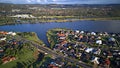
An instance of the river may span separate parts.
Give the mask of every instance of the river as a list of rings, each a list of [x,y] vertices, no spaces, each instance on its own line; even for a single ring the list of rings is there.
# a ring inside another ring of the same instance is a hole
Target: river
[[[81,21],[70,22],[60,23],[54,23],[56,22],[48,23],[44,23],[30,24],[22,24],[8,25],[0,26],[0,30],[6,31],[10,31],[23,32],[36,32],[38,36],[41,40],[43,40],[44,43],[48,46],[49,46],[49,44],[47,40],[46,33],[49,29],[56,28],[67,28],[75,30],[91,31],[100,32],[109,32],[116,33],[120,33],[120,21],[113,20],[107,21],[90,21],[85,20]]]

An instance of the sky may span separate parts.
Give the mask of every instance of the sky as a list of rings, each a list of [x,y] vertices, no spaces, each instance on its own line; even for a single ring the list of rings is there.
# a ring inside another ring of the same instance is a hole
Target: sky
[[[8,3],[21,4],[120,4],[120,0],[0,0],[0,3]]]

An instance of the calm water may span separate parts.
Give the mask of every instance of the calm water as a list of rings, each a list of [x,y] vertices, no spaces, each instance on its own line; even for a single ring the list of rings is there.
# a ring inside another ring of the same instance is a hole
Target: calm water
[[[120,21],[77,21],[75,22],[58,23],[53,23],[55,22],[51,23],[46,23],[42,24],[44,23],[32,24],[20,24],[12,25],[0,26],[0,30],[9,31],[25,32],[36,32],[39,38],[44,41],[47,45],[47,46],[49,45],[47,41],[46,33],[49,29],[56,28],[68,28],[76,30],[83,30],[88,31],[103,32],[107,32],[120,33]]]

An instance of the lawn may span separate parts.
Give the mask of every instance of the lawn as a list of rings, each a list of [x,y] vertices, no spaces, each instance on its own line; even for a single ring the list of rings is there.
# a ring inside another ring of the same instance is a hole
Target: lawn
[[[18,54],[16,60],[14,61],[9,62],[5,64],[0,65],[0,68],[21,68],[24,67],[22,68],[26,67],[25,68],[29,66],[32,62],[36,61],[34,55],[33,57],[34,52],[36,49],[33,50],[33,51],[29,49],[24,48],[20,51],[20,54]],[[24,51],[24,53],[21,53],[22,52]]]
[[[5,52],[5,56],[15,56],[16,60],[14,60],[5,64],[1,64],[0,67],[1,68],[27,68],[32,66],[34,62],[35,65],[36,61],[40,62],[39,63],[43,60],[41,58],[41,61],[38,61],[39,55],[40,54],[37,49],[38,48],[33,47],[32,44],[31,44],[28,42],[21,40],[24,39],[25,39],[33,41],[42,45],[43,45],[43,42],[42,41],[38,39],[37,35],[34,33],[30,33],[32,32],[28,33],[24,32],[26,33],[17,33],[17,35],[13,37],[9,37],[9,39],[7,39],[7,41],[12,39],[16,39],[14,40],[22,42],[22,44],[18,44],[14,45],[14,48],[12,48],[8,47],[5,51],[4,54]],[[7,44],[9,44],[9,46],[11,46],[13,45],[9,43],[6,43],[4,46],[8,46]],[[24,38],[19,38],[22,36]]]
[[[45,45],[42,40],[39,39],[36,33],[32,32],[25,32],[21,34],[19,33],[18,32],[19,36],[21,36],[26,39],[32,41],[33,41],[41,45]]]

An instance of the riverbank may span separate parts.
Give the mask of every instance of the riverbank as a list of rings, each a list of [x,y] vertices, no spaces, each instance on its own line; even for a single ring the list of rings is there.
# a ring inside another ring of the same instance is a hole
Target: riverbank
[[[44,42],[38,38],[37,34],[34,32],[22,32],[24,33],[19,33],[17,34],[24,38],[28,40],[32,41],[39,44],[40,45],[41,45],[45,46]]]
[[[101,21],[114,20],[120,20],[120,17],[104,17],[106,18],[102,17],[104,18],[82,18],[79,20],[90,20],[97,21]]]
[[[57,42],[57,33],[56,35],[57,31],[66,30],[70,30],[68,29],[63,29],[55,28],[57,29],[52,29],[48,30],[46,34],[47,36],[48,41],[50,44],[50,48],[54,49],[53,48],[56,43],[57,45],[58,40]]]
[[[119,59],[118,55],[119,56],[120,56],[119,53],[120,48],[119,44],[120,44],[119,34],[115,33],[98,32],[92,32],[76,30],[62,29],[58,29],[58,28],[56,29],[52,29],[47,32],[47,34],[48,40],[51,45],[51,48],[55,51],[59,53],[65,54],[63,55],[66,57],[71,57],[79,60],[86,63],[91,64],[96,66],[97,64],[97,67],[105,67],[106,63],[103,62],[109,61],[111,64],[108,65],[111,67],[120,66],[112,63],[115,63],[120,60]],[[106,61],[101,62],[101,60],[105,60]],[[115,54],[116,52],[116,56]],[[116,59],[117,57],[118,59]],[[117,62],[119,63],[120,63],[120,62]]]
[[[38,23],[49,23],[53,22],[60,23],[65,22],[63,23],[67,22],[71,22],[83,20],[88,20],[97,21],[101,21],[114,20],[120,20],[120,17],[113,17],[99,18],[82,18],[71,16],[53,16],[49,17],[51,16],[47,16],[44,18],[15,18],[9,17],[1,18],[0,21],[0,25],[6,25],[19,24],[29,23],[33,24]]]

